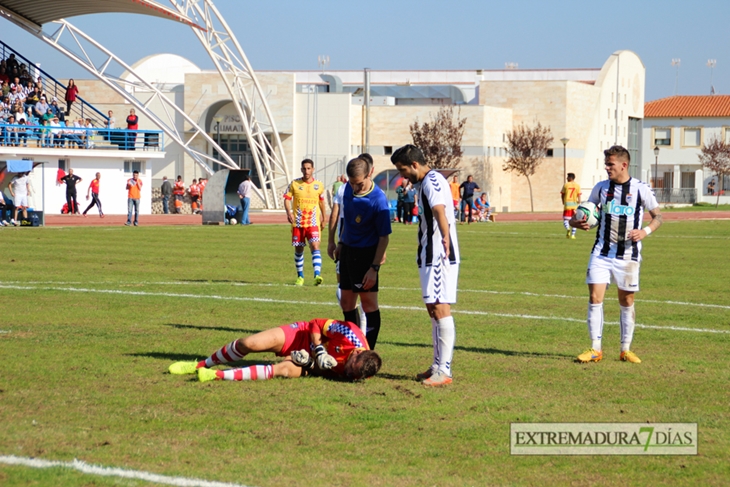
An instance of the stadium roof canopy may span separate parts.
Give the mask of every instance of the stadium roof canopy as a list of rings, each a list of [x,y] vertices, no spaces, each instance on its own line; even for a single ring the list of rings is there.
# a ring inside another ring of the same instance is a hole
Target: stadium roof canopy
[[[189,18],[171,9],[151,0],[0,0],[0,16],[14,19],[36,31],[40,31],[42,26],[49,22],[81,15],[104,13],[125,13],[149,15],[176,21],[192,26],[199,27]]]

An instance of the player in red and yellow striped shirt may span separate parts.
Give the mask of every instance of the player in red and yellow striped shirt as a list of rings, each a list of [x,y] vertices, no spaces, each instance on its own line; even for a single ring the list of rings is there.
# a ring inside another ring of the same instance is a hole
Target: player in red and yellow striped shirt
[[[349,380],[358,380],[372,376],[380,369],[381,359],[377,353],[370,350],[366,339],[359,327],[352,323],[338,320],[318,318],[310,321],[303,321],[269,329],[242,339],[234,340],[220,349],[204,360],[197,362],[176,362],[169,367],[169,373],[179,375],[197,373],[200,381],[219,380],[264,380],[276,377],[298,377],[313,373],[317,375],[327,375]],[[257,365],[249,367],[224,370],[210,370],[215,365],[226,364],[238,361],[250,353],[271,352],[286,359],[273,365]]]

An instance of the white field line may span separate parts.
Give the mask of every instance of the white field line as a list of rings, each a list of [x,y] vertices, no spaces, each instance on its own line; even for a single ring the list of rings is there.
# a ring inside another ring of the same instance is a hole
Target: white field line
[[[5,289],[28,290],[42,290],[81,293],[90,293],[124,295],[141,296],[152,296],[178,298],[222,300],[223,301],[256,302],[283,304],[310,305],[340,308],[334,301],[326,302],[288,300],[254,297],[246,297],[211,295],[202,295],[186,293],[178,293],[135,291],[65,287],[43,286],[38,287],[0,284],[0,288]],[[548,316],[502,313],[454,309],[453,314],[459,314],[540,320],[567,321],[567,322],[584,323],[584,319],[569,318],[554,316]],[[730,334],[730,330],[648,325],[636,323],[635,327],[642,328],[664,330]],[[425,311],[423,306],[397,306],[380,304],[378,308],[411,311]],[[609,325],[617,325],[619,322],[604,322]]]
[[[247,487],[245,485],[212,481],[181,477],[174,477],[156,474],[148,472],[111,467],[105,467],[86,463],[76,459],[72,462],[51,461],[34,458],[20,457],[12,456],[0,456],[0,463],[11,465],[17,465],[35,468],[52,468],[56,467],[67,468],[79,471],[86,474],[103,476],[108,477],[118,477],[141,480],[148,482],[181,487]]]
[[[182,281],[117,281],[113,282],[105,281],[6,281],[0,281],[0,285],[28,285],[32,284],[47,285],[77,285],[81,284],[120,285],[182,285],[186,286],[209,285],[226,285],[242,287],[293,287],[293,285],[274,283],[215,282],[205,281],[198,282]],[[565,299],[577,299],[586,300],[588,296],[576,296],[556,294],[548,294],[519,291],[502,291],[478,289],[467,289],[459,288],[458,293],[475,293],[501,295],[513,295]],[[724,309],[730,310],[730,305],[723,305],[707,303],[699,303],[675,301],[634,299],[638,303],[666,304],[670,305]],[[421,288],[379,286],[383,290],[392,290],[420,292]],[[336,289],[336,285],[325,285],[319,287]],[[605,301],[617,301],[617,298],[605,297]]]
[[[655,235],[651,238],[668,239],[707,239],[730,240],[730,237],[724,236],[680,235]],[[465,233],[471,233],[485,235],[508,235],[523,236],[531,238],[536,237],[532,234],[523,232],[511,232],[489,231],[485,234],[484,232],[472,230],[459,230],[458,234]],[[589,233],[586,238],[594,239],[594,234]],[[556,234],[556,238],[566,238],[562,235]],[[550,238],[549,234],[540,238]],[[522,223],[520,222],[509,222],[512,223]],[[666,220],[664,223],[668,223]]]

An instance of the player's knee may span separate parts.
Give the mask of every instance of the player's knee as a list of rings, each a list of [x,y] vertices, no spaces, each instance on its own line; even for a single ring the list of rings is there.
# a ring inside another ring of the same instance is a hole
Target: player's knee
[[[291,378],[296,378],[302,376],[302,368],[296,365],[292,361],[286,360],[275,365],[273,370],[274,374],[274,377]]]

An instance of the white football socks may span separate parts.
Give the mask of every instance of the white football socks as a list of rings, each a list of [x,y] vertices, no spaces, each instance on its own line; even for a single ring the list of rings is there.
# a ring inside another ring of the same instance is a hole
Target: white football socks
[[[448,316],[438,320],[438,344],[439,366],[439,370],[449,376],[452,376],[451,365],[455,341],[455,324],[452,316]]]
[[[439,366],[439,347],[438,332],[439,334],[438,326],[438,322],[435,318],[431,318],[432,328],[432,334],[433,356],[433,361],[431,366],[431,370],[434,374],[438,370]]]
[[[592,348],[597,351],[601,351],[602,347],[601,340],[602,340],[603,320],[603,303],[595,304],[589,303],[587,320],[589,335],[592,341]]]
[[[635,327],[635,310],[634,305],[628,307],[620,306],[620,317],[621,339],[621,350],[622,352],[630,350],[632,340]]]

